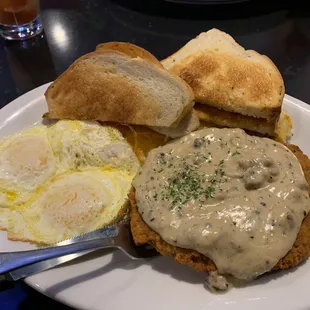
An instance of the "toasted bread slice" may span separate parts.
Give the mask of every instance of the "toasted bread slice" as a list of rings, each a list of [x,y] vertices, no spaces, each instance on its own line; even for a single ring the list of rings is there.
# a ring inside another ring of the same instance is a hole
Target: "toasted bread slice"
[[[252,132],[256,132],[264,136],[268,136],[272,137],[275,136],[275,132],[276,122],[269,122],[262,118],[257,118],[241,115],[243,114],[234,113],[221,110],[201,104],[196,104],[195,109],[197,113],[200,120],[216,127],[222,127],[241,128],[252,131]]]
[[[53,119],[70,119],[107,121],[150,126],[169,127],[177,127],[179,123],[193,108],[193,94],[191,89],[182,79],[165,69],[149,61],[139,58],[130,58],[127,54],[109,50],[99,50],[81,57],[77,60],[60,76],[50,85],[45,94],[48,106],[48,113],[46,117]]]
[[[108,42],[100,44],[96,47],[96,50],[114,50],[125,54],[132,58],[136,58],[138,57],[152,62],[157,65],[162,66],[161,62],[150,53],[144,49],[140,47],[130,43],[124,42]],[[169,137],[176,138],[184,135],[189,133],[198,128],[200,124],[199,119],[197,115],[194,111],[192,111],[182,119],[179,124],[176,128],[168,127],[150,127],[151,129]]]
[[[97,44],[96,50],[112,50],[124,53],[125,54],[132,58],[136,58],[140,57],[141,58],[152,62],[153,63],[162,67],[162,65],[160,61],[154,56],[149,52],[142,48],[136,45],[132,44],[128,42],[105,42],[107,43],[102,43],[98,45]]]
[[[292,126],[292,121],[288,113],[283,109],[281,113],[278,122],[274,123],[267,122],[264,118],[255,118],[241,115],[241,114],[223,111],[204,105],[200,104],[196,104],[195,109],[203,127],[219,127],[242,128],[253,133],[259,134],[262,136],[277,137],[278,141],[286,142],[290,139],[293,125]]]
[[[187,265],[198,271],[210,272],[216,270],[216,266],[212,260],[197,251],[182,248],[171,245],[165,242],[160,235],[151,229],[143,220],[137,208],[135,200],[135,191],[132,189],[129,195],[131,206],[130,216],[131,220],[131,229],[134,240],[137,245],[150,244],[160,253],[165,256],[169,256],[175,259],[179,263]],[[280,269],[287,269],[296,266],[310,256],[310,244],[309,240],[310,236],[310,212],[306,217],[303,222],[293,247],[277,264],[273,269],[273,271]],[[307,182],[310,183],[310,160],[299,148],[293,145],[287,145],[295,154],[299,160],[303,169]]]
[[[181,49],[166,59],[162,60],[164,67],[177,74],[191,86],[195,95],[195,101],[204,104],[223,110],[254,117],[267,119],[269,122],[276,121],[280,114],[283,97],[285,92],[283,79],[280,73],[272,61],[267,57],[251,50],[246,50],[236,42],[232,37],[225,33],[216,29],[213,29],[207,32],[202,33],[197,37],[189,42]]]

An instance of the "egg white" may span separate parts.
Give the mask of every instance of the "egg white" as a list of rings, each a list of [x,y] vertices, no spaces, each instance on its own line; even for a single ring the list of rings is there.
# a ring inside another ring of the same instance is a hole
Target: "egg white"
[[[58,121],[58,122],[49,128],[48,135],[50,141],[54,152],[60,159],[60,165],[64,170],[71,169],[77,169],[82,170],[91,167],[108,167],[137,172],[140,166],[138,159],[129,145],[120,132],[114,127],[105,125],[101,125],[97,122],[90,122],[71,120]]]
[[[133,175],[126,172],[110,169],[97,169],[99,168],[75,172],[67,172],[58,175],[50,179],[49,182],[38,189],[37,194],[28,202],[21,206],[12,209],[8,218],[8,239],[13,240],[28,241],[37,243],[50,244],[87,232],[94,230],[109,224],[117,219],[120,211],[126,204],[128,200],[127,195],[130,188]]]
[[[34,191],[54,174],[57,168],[57,161],[47,137],[47,128],[43,126],[38,126],[7,137],[0,141],[0,207],[10,207],[21,203],[27,200]]]

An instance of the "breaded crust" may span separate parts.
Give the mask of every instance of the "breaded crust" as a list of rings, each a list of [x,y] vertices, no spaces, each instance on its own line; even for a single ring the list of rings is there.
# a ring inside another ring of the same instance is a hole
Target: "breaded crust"
[[[175,259],[179,263],[187,265],[193,268],[197,271],[203,271],[208,272],[216,270],[216,266],[212,260],[194,250],[185,249],[168,244],[161,238],[159,234],[149,228],[142,218],[136,206],[134,189],[132,189],[129,195],[129,197],[131,204],[131,209],[130,213],[131,217],[131,229],[134,240],[137,245],[150,244],[161,254],[165,256],[169,256]],[[277,264],[272,270],[287,269],[296,266],[308,257],[310,253],[310,212],[304,220],[293,247]],[[306,180],[310,185],[310,160],[296,145],[286,145],[290,150],[294,152],[300,163],[304,172]]]

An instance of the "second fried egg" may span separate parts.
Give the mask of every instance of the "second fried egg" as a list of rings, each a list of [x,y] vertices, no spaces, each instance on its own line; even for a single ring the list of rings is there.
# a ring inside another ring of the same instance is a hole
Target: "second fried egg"
[[[128,200],[127,195],[131,185],[132,175],[123,171],[100,169],[92,169],[84,171],[64,173],[50,179],[48,183],[38,189],[38,194],[24,205],[17,208],[13,208],[9,215],[8,226],[8,239],[13,240],[30,241],[35,243],[52,244],[65,239],[100,228],[111,223],[117,218],[119,213],[126,204]]]

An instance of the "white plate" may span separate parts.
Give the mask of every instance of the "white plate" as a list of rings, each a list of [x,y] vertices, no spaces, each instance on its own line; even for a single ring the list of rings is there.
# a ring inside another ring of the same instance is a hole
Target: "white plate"
[[[171,309],[175,310],[202,309],[236,309],[240,310],[257,309],[305,310],[310,308],[310,260],[293,270],[267,275],[243,288],[232,290],[224,295],[213,295],[206,290],[203,284],[205,275],[194,271],[188,267],[180,265],[165,257],[158,257],[148,262],[137,262],[131,261],[120,252],[116,251],[111,253],[98,252],[73,263],[50,270],[26,279],[26,283],[43,293],[75,308],[91,310],[146,310]],[[15,100],[0,110],[0,137],[10,134],[32,125],[41,119],[42,114],[48,109],[43,94],[48,85],[44,85]],[[310,131],[310,106],[287,95],[283,106],[293,118],[294,132],[292,143],[298,144],[306,154],[310,155],[309,135]],[[0,232],[0,251],[8,251],[28,249],[33,246],[25,243],[7,241],[6,232]]]

